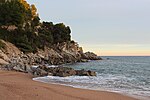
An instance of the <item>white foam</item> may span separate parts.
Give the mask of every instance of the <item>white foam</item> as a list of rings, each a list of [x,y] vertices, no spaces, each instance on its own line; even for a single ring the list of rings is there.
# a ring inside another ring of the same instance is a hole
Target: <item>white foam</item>
[[[53,67],[59,67],[55,65],[45,65],[50,68]],[[36,68],[38,67],[38,65],[34,65],[31,67]]]
[[[36,68],[39,67],[35,65],[31,67]]]
[[[69,86],[77,88],[89,89],[96,90],[102,90],[114,92],[125,94],[133,96],[137,97],[135,96],[139,95],[137,96],[142,97],[142,99],[147,100],[146,98],[149,94],[150,96],[150,91],[147,91],[147,92],[139,90],[137,92],[137,89],[132,89],[132,88],[131,84],[122,83],[122,80],[127,80],[127,77],[117,76],[111,75],[107,75],[103,76],[99,75],[97,77],[81,76],[75,76],[63,77],[51,76],[41,77],[33,78],[33,80],[42,82],[47,83],[58,84],[62,85]],[[121,87],[121,88],[118,87],[118,86],[122,86]],[[126,88],[123,88],[122,87],[124,87]],[[140,95],[141,94],[143,95]]]
[[[48,67],[57,67],[59,66],[53,65],[48,65]]]

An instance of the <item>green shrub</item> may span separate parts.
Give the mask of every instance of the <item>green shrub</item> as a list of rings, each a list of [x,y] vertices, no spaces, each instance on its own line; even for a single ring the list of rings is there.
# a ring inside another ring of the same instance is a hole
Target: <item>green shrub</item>
[[[19,2],[18,0],[11,1],[13,2],[0,3],[0,39],[11,42],[12,43],[18,47],[21,51],[26,52],[36,52],[38,48],[43,49],[44,49],[45,45],[46,47],[50,47],[54,44],[60,43],[63,42],[67,42],[71,40],[71,36],[70,35],[71,31],[69,27],[64,25],[65,24],[61,23],[55,25],[51,22],[44,22],[40,23],[40,19],[38,16],[34,16],[34,18],[33,18],[31,9],[26,9],[24,5]],[[18,28],[17,29],[9,31],[8,30],[1,27],[2,26],[8,26],[10,25],[14,25]]]

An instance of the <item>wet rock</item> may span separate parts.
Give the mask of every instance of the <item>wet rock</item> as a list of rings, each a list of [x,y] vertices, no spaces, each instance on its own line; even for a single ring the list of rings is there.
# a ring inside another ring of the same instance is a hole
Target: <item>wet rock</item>
[[[80,62],[88,62],[88,60],[86,59],[81,59]]]
[[[93,60],[102,60],[102,58],[101,58],[92,52],[87,52],[83,54],[82,55],[83,60],[84,59]]]
[[[37,67],[38,70],[33,69],[35,70],[33,72],[39,73],[39,68],[40,69],[43,70],[49,74],[51,76],[55,76],[64,77],[76,75],[81,76],[96,76],[96,72],[88,70],[88,71],[83,69],[81,70],[74,70],[73,68],[60,66],[58,67],[48,67],[44,65],[42,66]],[[37,70],[38,72],[36,72]]]
[[[88,71],[89,75],[92,76],[96,76],[96,72],[89,70]]]
[[[43,70],[48,71],[49,67],[45,65],[39,65],[41,66],[37,67]]]
[[[88,70],[89,71],[87,71],[83,69],[81,70],[76,70],[76,75],[81,76],[96,76],[96,72]]]
[[[53,74],[53,76],[58,76],[63,77],[75,75],[76,73],[74,69],[67,67],[56,67],[54,68],[49,68],[49,72]]]
[[[49,75],[47,74],[49,73],[44,70],[39,68],[36,68],[36,69],[33,73],[34,76],[40,76],[41,77]]]
[[[76,75],[76,71],[72,68],[59,66],[60,67],[48,67],[44,65],[45,66],[40,66],[37,68],[45,71],[49,73],[50,75],[64,77],[69,76]]]

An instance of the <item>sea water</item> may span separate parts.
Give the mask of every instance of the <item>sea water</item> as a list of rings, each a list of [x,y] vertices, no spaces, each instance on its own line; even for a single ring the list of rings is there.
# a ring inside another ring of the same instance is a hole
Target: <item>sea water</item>
[[[96,77],[80,76],[60,77],[49,76],[45,77],[35,78],[34,80],[43,82],[50,83],[65,85],[74,87],[78,88],[82,88],[96,90],[101,90],[115,92],[121,93],[127,95],[138,97],[139,99],[146,100],[150,100],[150,57],[110,57],[106,56],[108,57],[101,57],[105,60],[91,61],[84,63],[80,63],[64,65],[71,67],[75,69],[83,69],[95,71],[97,72],[97,76]]]

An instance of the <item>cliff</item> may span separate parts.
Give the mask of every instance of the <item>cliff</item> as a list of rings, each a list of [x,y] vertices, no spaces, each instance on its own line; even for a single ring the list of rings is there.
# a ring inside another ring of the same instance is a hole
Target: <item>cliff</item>
[[[88,70],[75,70],[72,68],[71,68],[60,66],[60,64],[70,63],[81,62],[86,62],[89,60],[100,60],[102,59],[95,54],[90,52],[84,53],[83,52],[82,48],[78,46],[78,44],[74,42],[65,42],[55,45],[50,48],[49,47],[45,47],[44,50],[40,49],[35,53],[24,53],[19,50],[16,46],[11,43],[7,42],[3,40],[0,40],[1,44],[3,44],[3,46],[0,50],[0,69],[7,70],[12,70],[21,72],[25,72],[33,74],[35,76],[44,76],[51,75],[63,77],[75,75],[84,76],[96,76],[96,73],[92,71]],[[59,67],[52,68],[45,66],[46,64],[51,65],[59,65]],[[31,67],[34,66],[40,66],[36,68]]]
[[[60,43],[51,47],[52,48],[46,47],[45,46],[44,50],[40,49],[35,53],[24,53],[19,50],[16,46],[9,42],[7,42],[3,40],[1,40],[4,46],[0,51],[0,64],[2,65],[14,63],[19,63],[23,65],[23,64],[33,66],[31,65],[43,64],[47,64],[58,65],[62,64],[69,63],[81,62],[91,60],[100,60],[101,58],[96,56],[96,54],[88,52],[87,53],[83,53],[82,47],[78,47],[80,46],[76,43],[74,42],[66,42]]]

